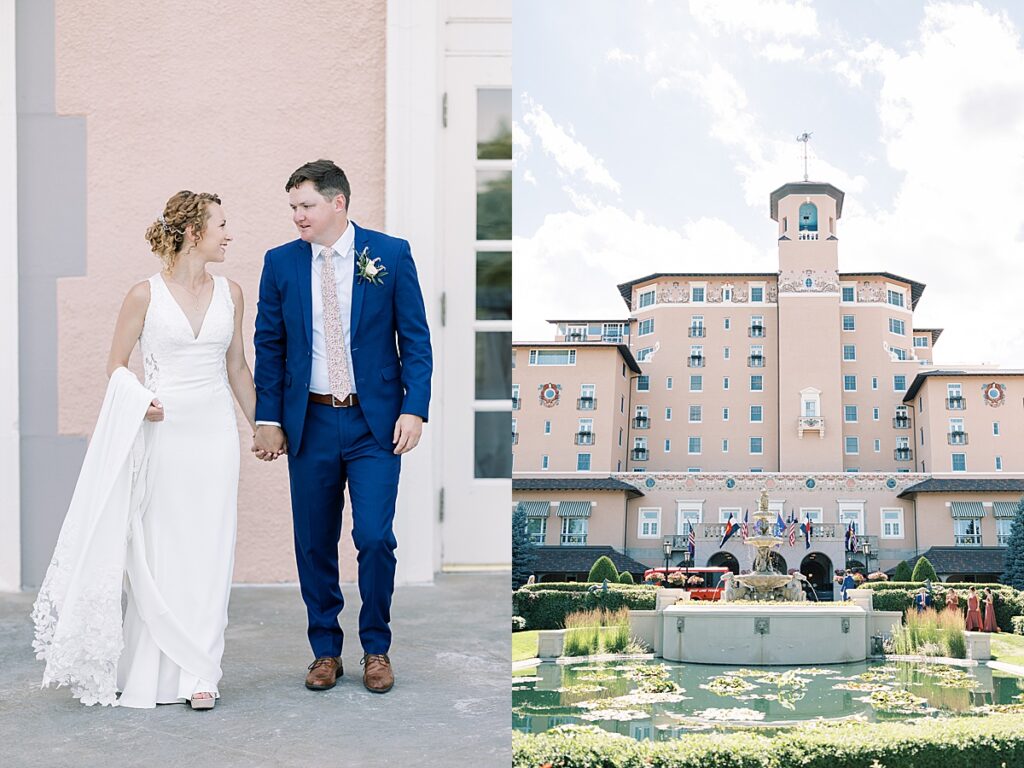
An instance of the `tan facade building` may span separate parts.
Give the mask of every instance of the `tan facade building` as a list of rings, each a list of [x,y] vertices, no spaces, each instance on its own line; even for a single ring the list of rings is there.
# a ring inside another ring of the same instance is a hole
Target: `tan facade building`
[[[845,194],[828,183],[788,183],[770,194],[770,215],[778,224],[778,271],[761,273],[680,273],[648,275],[618,286],[629,315],[617,320],[555,320],[555,342],[514,344],[514,502],[531,501],[531,530],[538,531],[542,500],[561,521],[536,540],[550,547],[610,545],[646,565],[664,564],[663,546],[668,540],[674,564],[687,558],[686,539],[692,524],[696,541],[694,564],[750,568],[750,555],[738,534],[722,545],[723,528],[730,515],[739,523],[764,486],[786,536],[777,565],[804,571],[817,588],[829,591],[836,568],[887,569],[926,552],[948,576],[990,578],[999,572],[1012,509],[1024,488],[1024,452],[1018,448],[1024,427],[1024,372],[968,367],[939,370],[931,361],[941,329],[915,328],[913,316],[925,284],[886,272],[846,272],[839,270],[838,229]],[[599,491],[564,490],[568,473],[577,478],[604,478],[626,484],[642,496],[619,490],[616,504],[598,499]],[[577,507],[572,537],[562,535],[561,501],[593,502],[587,519]],[[590,420],[578,407],[589,396],[603,406]]]

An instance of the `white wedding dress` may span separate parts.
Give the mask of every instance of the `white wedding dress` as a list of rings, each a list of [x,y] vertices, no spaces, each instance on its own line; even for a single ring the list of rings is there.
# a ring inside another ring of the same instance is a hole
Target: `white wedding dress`
[[[226,353],[234,332],[234,307],[226,278],[215,275],[212,300],[197,336],[159,273],[150,278],[151,296],[140,341],[146,385],[163,405],[164,420],[152,425],[153,440],[145,480],[145,499],[133,520],[126,568],[128,601],[124,622],[124,646],[117,675],[121,706],[146,707],[188,699],[196,692],[218,693],[235,544],[239,451],[238,427],[226,370]]]

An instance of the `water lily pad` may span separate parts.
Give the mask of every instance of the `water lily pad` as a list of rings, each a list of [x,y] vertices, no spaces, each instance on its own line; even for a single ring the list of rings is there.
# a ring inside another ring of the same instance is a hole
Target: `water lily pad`
[[[730,696],[752,690],[756,687],[742,678],[734,675],[724,675],[711,678],[708,683],[700,685],[700,688],[710,691],[720,696]]]

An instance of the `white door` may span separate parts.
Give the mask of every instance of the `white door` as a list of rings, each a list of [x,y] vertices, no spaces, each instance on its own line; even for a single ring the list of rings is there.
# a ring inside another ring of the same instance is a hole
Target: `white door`
[[[512,102],[510,53],[452,55],[450,50],[445,62],[446,124],[444,131],[443,195],[444,225],[443,239],[445,308],[443,377],[440,386],[443,401],[445,445],[460,447],[446,450],[441,458],[444,500],[441,524],[442,568],[447,570],[511,565],[511,230],[512,170],[511,125]]]

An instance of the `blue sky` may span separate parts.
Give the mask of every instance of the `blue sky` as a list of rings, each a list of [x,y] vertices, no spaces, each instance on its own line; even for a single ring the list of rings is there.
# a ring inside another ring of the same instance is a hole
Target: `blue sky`
[[[940,364],[985,363],[1024,368],[1024,124],[1024,9],[1000,3],[813,2],[809,0],[567,1],[517,0],[514,9],[515,172],[514,181],[514,336],[519,341],[551,338],[547,317],[625,317],[615,284],[656,271],[776,269],[775,225],[768,216],[768,194],[782,183],[802,179],[802,148],[795,136],[811,130],[809,178],[833,183],[847,193],[839,229],[841,270],[887,270],[927,284],[914,324],[947,329],[935,350]]]

